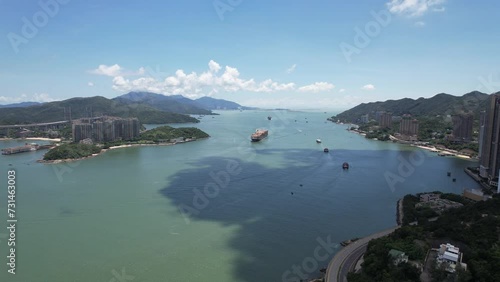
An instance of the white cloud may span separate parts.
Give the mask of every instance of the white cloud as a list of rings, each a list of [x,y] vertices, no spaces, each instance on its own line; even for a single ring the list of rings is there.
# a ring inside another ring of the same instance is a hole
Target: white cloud
[[[311,92],[315,93],[323,91],[327,91],[331,90],[335,87],[333,84],[325,82],[316,82],[316,83],[300,87],[298,90],[298,91],[303,92]]]
[[[287,73],[291,73],[295,71],[297,65],[295,64],[294,63],[291,67],[286,70]]]
[[[17,103],[24,102],[49,102],[56,101],[56,100],[52,98],[46,93],[36,93],[30,96],[26,94],[22,94],[16,97],[12,97],[0,96],[0,103],[5,104]]]
[[[419,27],[424,27],[425,26],[425,22],[421,21],[418,21],[414,23],[414,26]]]
[[[120,76],[131,76],[144,75],[146,71],[145,67],[141,67],[136,71],[127,71],[117,64],[115,64],[111,66],[108,66],[103,64],[98,66],[98,68],[88,71],[93,74],[100,75],[115,77]]]
[[[117,64],[115,64],[111,66],[103,65],[99,65],[97,69],[91,70],[90,73],[98,75],[112,76],[112,77],[120,75],[120,74],[123,69]]]
[[[339,93],[343,93],[347,90],[343,88],[339,90]]]
[[[433,8],[433,12],[444,12],[446,10],[444,6],[437,8]]]
[[[411,17],[418,17],[423,15],[428,12],[431,7],[433,11],[443,9],[444,12],[444,6],[434,7],[442,4],[446,2],[446,0],[392,0],[386,4],[388,8],[391,13],[396,14],[403,15]]]
[[[375,90],[375,86],[371,84],[366,84],[368,85],[365,85],[360,89],[370,91],[372,90]]]
[[[88,86],[91,87],[95,86],[94,85],[94,83],[92,82],[88,82]]]
[[[212,60],[210,60],[209,65],[208,63],[210,71],[217,73],[221,68],[219,64],[216,62]]]
[[[195,72],[187,73],[181,69],[177,70],[174,75],[150,76],[140,77],[132,79],[126,77],[126,72],[121,70],[113,72],[118,75],[113,76],[113,84],[112,88],[120,92],[137,91],[146,91],[169,95],[179,94],[191,98],[195,98],[207,95],[213,95],[220,92],[239,92],[241,91],[259,93],[268,93],[285,91],[315,92],[332,90],[335,85],[325,82],[317,82],[313,84],[304,86],[297,89],[296,84],[292,82],[282,83],[268,79],[258,82],[252,78],[248,79],[242,78],[238,69],[230,66],[221,67],[217,62],[211,60],[208,64],[208,70],[199,74]],[[103,73],[106,68],[101,68]],[[108,70],[108,74],[113,73]],[[222,68],[225,71],[221,72]]]

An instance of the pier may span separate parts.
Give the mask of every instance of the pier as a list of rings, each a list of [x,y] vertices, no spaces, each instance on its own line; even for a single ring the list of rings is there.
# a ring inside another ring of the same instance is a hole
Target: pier
[[[35,151],[43,149],[49,149],[55,146],[53,145],[40,145],[35,143],[31,143],[31,144],[26,143],[26,144],[22,146],[12,147],[1,149],[2,153],[2,155],[8,155],[21,153]]]

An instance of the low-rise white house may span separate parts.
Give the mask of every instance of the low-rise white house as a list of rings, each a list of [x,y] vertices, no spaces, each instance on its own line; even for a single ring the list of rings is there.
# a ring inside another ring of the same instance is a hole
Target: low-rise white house
[[[454,273],[456,270],[457,265],[459,265],[464,269],[466,270],[467,265],[464,263],[462,263],[462,253],[460,253],[459,248],[448,243],[446,244],[441,244],[439,249],[438,251],[437,264],[440,265],[443,263],[447,264],[446,265],[446,271],[451,272],[449,273]]]

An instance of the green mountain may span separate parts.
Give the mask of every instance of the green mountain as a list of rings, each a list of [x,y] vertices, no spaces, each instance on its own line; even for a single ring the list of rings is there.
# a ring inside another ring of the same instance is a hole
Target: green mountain
[[[22,107],[26,107],[36,105],[42,104],[38,102],[19,102],[21,103],[16,103],[10,104],[0,105],[0,108],[7,108]]]
[[[137,117],[141,123],[159,124],[166,123],[200,122],[198,120],[186,115],[163,111],[141,103],[125,103],[117,100],[113,100],[98,96],[94,97],[82,98],[73,98],[61,101],[45,103],[28,107],[6,108],[0,108],[0,124],[19,124],[60,121],[69,119],[69,111],[71,111],[71,119],[86,117],[105,115],[121,117],[125,118],[130,117]]]
[[[148,92],[130,92],[112,99],[126,103],[143,103],[160,110],[185,114],[195,114],[208,115],[213,114],[210,110],[224,109],[228,110],[249,109],[253,109],[253,108],[241,106],[237,103],[230,101],[208,97],[204,97],[194,100],[185,97],[181,95],[173,95],[169,96]]]
[[[132,92],[119,96],[113,99],[113,100],[125,103],[138,103],[148,105],[159,110],[164,111],[183,114],[194,114],[209,115],[213,113],[209,110],[204,108],[192,100],[179,95],[168,96],[154,93],[146,92]]]
[[[442,116],[463,113],[473,113],[478,118],[481,110],[486,110],[489,100],[489,95],[478,91],[474,91],[461,96],[454,96],[449,94],[441,93],[429,98],[425,98],[413,99],[407,98],[396,100],[390,100],[383,102],[379,102],[363,103],[353,108],[343,112],[331,118],[342,120],[340,121],[354,122],[358,121],[362,115],[368,114],[372,119],[377,111],[383,111],[392,113],[394,115],[410,114],[415,117],[424,116]]]
[[[203,98],[196,99],[195,102],[201,107],[205,109],[212,110],[222,109],[229,110],[236,110],[243,109],[243,110],[256,109],[254,108],[241,106],[240,104],[234,102],[221,99],[217,99],[209,97],[201,97]]]

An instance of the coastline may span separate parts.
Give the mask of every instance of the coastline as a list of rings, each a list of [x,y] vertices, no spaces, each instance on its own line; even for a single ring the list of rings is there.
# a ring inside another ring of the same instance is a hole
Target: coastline
[[[48,141],[61,142],[61,138],[53,138],[35,137],[28,137],[24,138],[0,138],[0,141],[16,140],[33,140]]]
[[[403,210],[403,202],[404,198],[402,198],[397,201],[397,205],[396,220],[398,226],[401,226],[403,221],[403,215],[404,217]]]
[[[106,149],[102,149],[99,153],[84,157],[80,158],[72,159],[68,159],[46,160],[37,160],[38,163],[50,164],[54,164],[71,162],[83,160],[95,157],[105,153],[106,151],[116,149],[133,147],[146,146],[171,146],[173,145],[185,143],[192,142],[205,139],[206,138],[201,138],[197,139],[193,139],[180,142],[169,143],[147,144],[127,144],[115,146],[110,147]]]
[[[457,151],[449,149],[438,149],[434,147],[432,147],[421,145],[417,145],[410,143],[405,143],[399,142],[402,140],[400,140],[395,137],[391,135],[390,137],[390,141],[392,142],[396,142],[401,144],[405,144],[423,149],[431,152],[435,152],[444,156],[450,156],[473,161],[477,161],[478,159],[477,157],[473,157],[466,155],[461,154]],[[348,129],[346,129],[350,132],[352,132],[362,136],[366,136],[366,133],[360,131],[355,129],[354,130]],[[375,141],[379,141],[381,140],[377,140]],[[383,141],[381,142],[385,142],[387,141]]]

